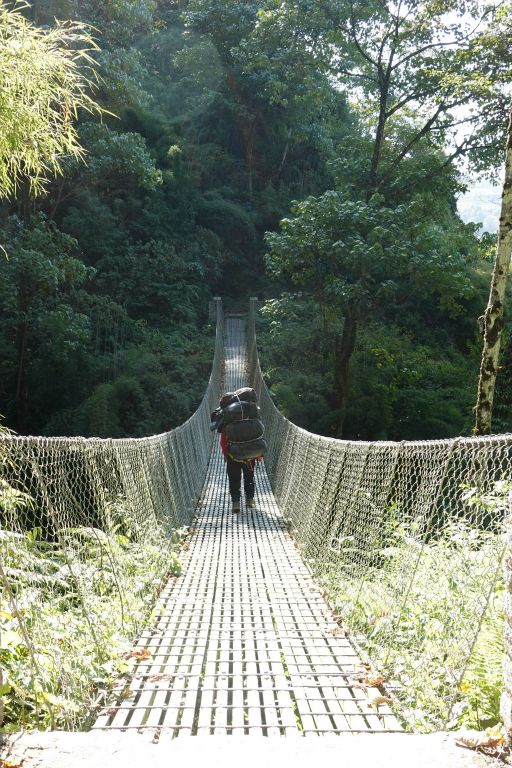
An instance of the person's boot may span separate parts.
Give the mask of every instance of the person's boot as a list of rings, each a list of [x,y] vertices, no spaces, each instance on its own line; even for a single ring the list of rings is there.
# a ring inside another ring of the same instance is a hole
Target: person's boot
[[[233,501],[232,504],[232,512],[235,513],[240,513],[240,501]]]
[[[249,498],[247,499],[246,500],[246,506],[249,510],[249,508],[254,508],[255,506],[255,502],[254,498]]]

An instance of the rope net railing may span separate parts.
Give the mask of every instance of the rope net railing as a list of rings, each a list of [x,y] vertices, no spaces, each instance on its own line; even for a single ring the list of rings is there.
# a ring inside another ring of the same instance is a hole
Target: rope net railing
[[[412,728],[426,731],[462,722],[475,703],[467,698],[471,675],[486,677],[490,686],[501,674],[503,646],[501,622],[495,619],[503,604],[502,562],[504,546],[502,528],[511,492],[512,435],[403,443],[342,441],[311,434],[288,421],[276,407],[261,375],[255,339],[255,303],[252,299],[249,321],[248,352],[253,384],[259,394],[268,445],[267,471],[279,506],[302,553],[338,615],[381,674],[386,688],[395,696],[405,721]],[[488,708],[498,704],[480,700],[480,726],[484,726]],[[511,677],[506,666],[504,700],[510,701]]]
[[[213,437],[209,430],[210,413],[218,403],[223,364],[223,319],[221,303],[218,299],[215,350],[210,380],[201,404],[189,420],[170,432],[142,439],[100,439],[24,437],[0,434],[0,693],[1,697],[0,722],[6,730],[23,727],[80,728],[96,694],[123,669],[130,645],[143,626],[164,577],[179,572],[176,544],[191,521],[206,473]]]

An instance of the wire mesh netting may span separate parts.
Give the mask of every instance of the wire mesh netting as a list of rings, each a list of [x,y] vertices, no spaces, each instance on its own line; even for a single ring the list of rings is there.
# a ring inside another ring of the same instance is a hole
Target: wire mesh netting
[[[122,657],[142,627],[164,578],[180,569],[175,549],[184,527],[190,523],[204,479],[211,450],[210,414],[217,402],[223,363],[222,311],[218,301],[216,346],[210,381],[199,408],[186,423],[167,433],[147,438],[117,440],[0,436],[0,666],[3,670],[0,688],[4,703],[0,715],[6,729],[24,726],[78,728],[96,693],[123,668]]]
[[[470,687],[465,675],[472,673],[500,678],[501,670],[501,628],[485,638],[481,631],[491,610],[499,613],[502,603],[501,565],[503,554],[502,526],[511,494],[510,462],[512,457],[512,435],[398,443],[341,441],[313,435],[291,423],[278,411],[261,376],[254,332],[254,301],[250,314],[249,358],[263,413],[269,447],[267,469],[277,501],[304,556],[340,616],[386,680],[386,687],[395,693],[409,727],[424,730],[461,722],[472,704],[464,694]],[[485,725],[485,707],[483,701],[480,725]]]

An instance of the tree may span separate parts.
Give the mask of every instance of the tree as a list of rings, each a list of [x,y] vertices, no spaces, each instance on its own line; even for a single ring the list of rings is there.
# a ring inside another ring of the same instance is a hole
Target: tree
[[[95,79],[93,63],[90,53],[96,46],[84,25],[71,21],[46,30],[32,26],[18,10],[9,10],[3,4],[0,9],[0,95],[2,106],[0,113],[0,198],[14,195],[21,184],[27,181],[32,195],[41,194],[49,177],[62,172],[62,160],[65,155],[84,156],[74,125],[79,108],[96,114],[101,111],[90,94]]]
[[[447,438],[467,434],[471,426],[469,416],[473,396],[473,380],[478,354],[474,325],[465,318],[481,300],[486,288],[484,278],[472,272],[471,279],[476,280],[477,292],[470,302],[465,302],[464,311],[456,319],[432,310],[435,304],[428,301],[426,289],[416,292],[410,306],[401,306],[398,312],[396,299],[391,298],[390,307],[371,314],[361,325],[358,335],[358,344],[351,362],[350,397],[343,428],[345,440],[403,440]],[[334,348],[330,314],[326,310],[323,314],[314,298],[303,294],[286,294],[280,298],[266,302],[261,311],[266,319],[259,322],[258,339],[262,366],[266,380],[282,411],[290,420],[309,431],[329,436],[335,435],[337,413],[332,407]],[[500,394],[510,407],[510,387]]]
[[[505,160],[505,166],[498,240],[488,303],[483,318],[484,342],[479,376],[476,409],[475,435],[490,434],[494,395],[503,326],[505,294],[512,252],[512,105],[509,120]]]
[[[401,0],[397,3],[361,0],[321,0],[317,3],[298,2],[269,2],[260,15],[259,38],[274,36],[277,28],[291,51],[302,41],[304,60],[328,73],[349,95],[358,114],[361,128],[370,141],[367,165],[361,181],[367,201],[376,191],[384,194],[397,175],[401,163],[426,138],[441,149],[450,136],[454,142],[444,161],[447,166],[458,156],[469,153],[476,148],[481,151],[482,130],[490,108],[495,113],[497,104],[503,105],[504,85],[510,82],[510,53],[501,57],[495,55],[497,41],[505,49],[504,12],[495,17],[500,1],[489,4],[478,1],[462,10],[459,2],[424,3],[419,0]],[[474,129],[460,135],[461,122]],[[486,141],[496,143],[497,137],[488,137]],[[474,105],[471,111],[460,109]]]
[[[287,218],[281,224],[281,232],[268,234],[267,241],[270,248],[266,263],[274,276],[288,278],[298,288],[315,297],[322,313],[338,317],[335,339],[335,406],[338,412],[338,436],[342,435],[344,417],[348,398],[350,361],[355,349],[356,337],[361,323],[384,312],[390,304],[403,305],[427,294],[431,299],[431,310],[454,314],[460,311],[460,300],[472,292],[467,272],[466,247],[472,236],[472,231],[450,217],[446,209],[444,227],[426,214],[421,196],[400,205],[387,206],[377,194],[368,202],[351,199],[349,194],[339,191],[330,191],[317,198],[310,198],[293,206],[293,218]],[[433,213],[441,219],[442,211],[439,204]]]
[[[329,0],[276,3],[270,0],[261,13],[258,34],[261,38],[272,37],[278,29],[292,51],[301,40],[305,61],[329,74],[350,97],[358,125],[341,145],[338,165],[338,187],[355,200],[365,202],[370,208],[367,217],[372,218],[375,206],[374,197],[390,208],[406,204],[435,183],[445,186],[445,180],[452,175],[455,158],[482,148],[484,115],[492,103],[493,109],[510,75],[507,58],[501,61],[494,54],[489,35],[493,22],[493,7],[477,1],[463,14],[458,3],[424,3],[417,0],[401,0],[397,3],[361,0]],[[346,401],[350,361],[356,346],[359,302],[348,298],[340,307],[345,321],[338,342],[336,379],[340,387],[339,403]],[[356,237],[353,265],[361,261],[363,276],[366,265]],[[457,132],[462,122],[474,127],[459,138]],[[460,112],[476,100],[479,107],[472,112]],[[497,137],[486,135],[486,149]],[[432,222],[431,213],[426,209],[423,214]]]
[[[330,130],[336,126],[336,111],[343,112],[345,98],[333,89],[326,75],[311,63],[303,62],[303,47],[280,49],[280,34],[273,29],[265,36],[259,36],[261,2],[233,2],[229,0],[193,0],[187,4],[184,19],[190,36],[189,61],[193,58],[204,70],[204,58],[209,45],[210,57],[219,73],[215,91],[229,103],[231,124],[228,129],[231,134],[236,127],[237,138],[245,164],[248,197],[251,205],[257,206],[259,194],[269,185],[279,185],[286,177],[286,170],[294,163],[292,170],[298,173],[302,163],[300,157],[306,146],[326,149]],[[338,115],[343,123],[347,115]],[[184,61],[186,50],[179,57]],[[302,152],[296,150],[302,143]],[[191,32],[201,36],[194,38]]]
[[[87,155],[86,163],[70,158],[63,162],[63,176],[55,180],[50,190],[49,200],[51,218],[55,217],[60,207],[65,203],[83,194],[85,190],[97,189],[102,191],[107,198],[114,198],[122,195],[135,187],[144,190],[153,190],[162,183],[162,172],[157,169],[144,140],[140,134],[132,132],[114,132],[105,125],[87,122],[78,126],[78,137]]]
[[[48,384],[50,391],[58,387],[58,369],[66,358],[82,345],[89,335],[88,319],[77,308],[75,297],[76,289],[92,275],[93,270],[85,266],[81,260],[76,241],[47,222],[40,213],[27,225],[14,217],[10,221],[6,242],[9,258],[2,267],[3,278],[0,287],[0,322],[2,349],[3,396],[10,401],[10,416],[17,430],[24,433],[29,423],[30,385],[34,385],[40,392]]]

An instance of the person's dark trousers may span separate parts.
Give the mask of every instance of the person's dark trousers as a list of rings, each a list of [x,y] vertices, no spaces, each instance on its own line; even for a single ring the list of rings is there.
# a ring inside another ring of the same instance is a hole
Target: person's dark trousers
[[[235,461],[228,457],[226,463],[229,484],[229,489],[232,502],[239,502],[241,493],[241,479],[243,474],[245,498],[250,499],[254,498],[255,489],[254,476],[254,465],[251,467],[245,463]]]

